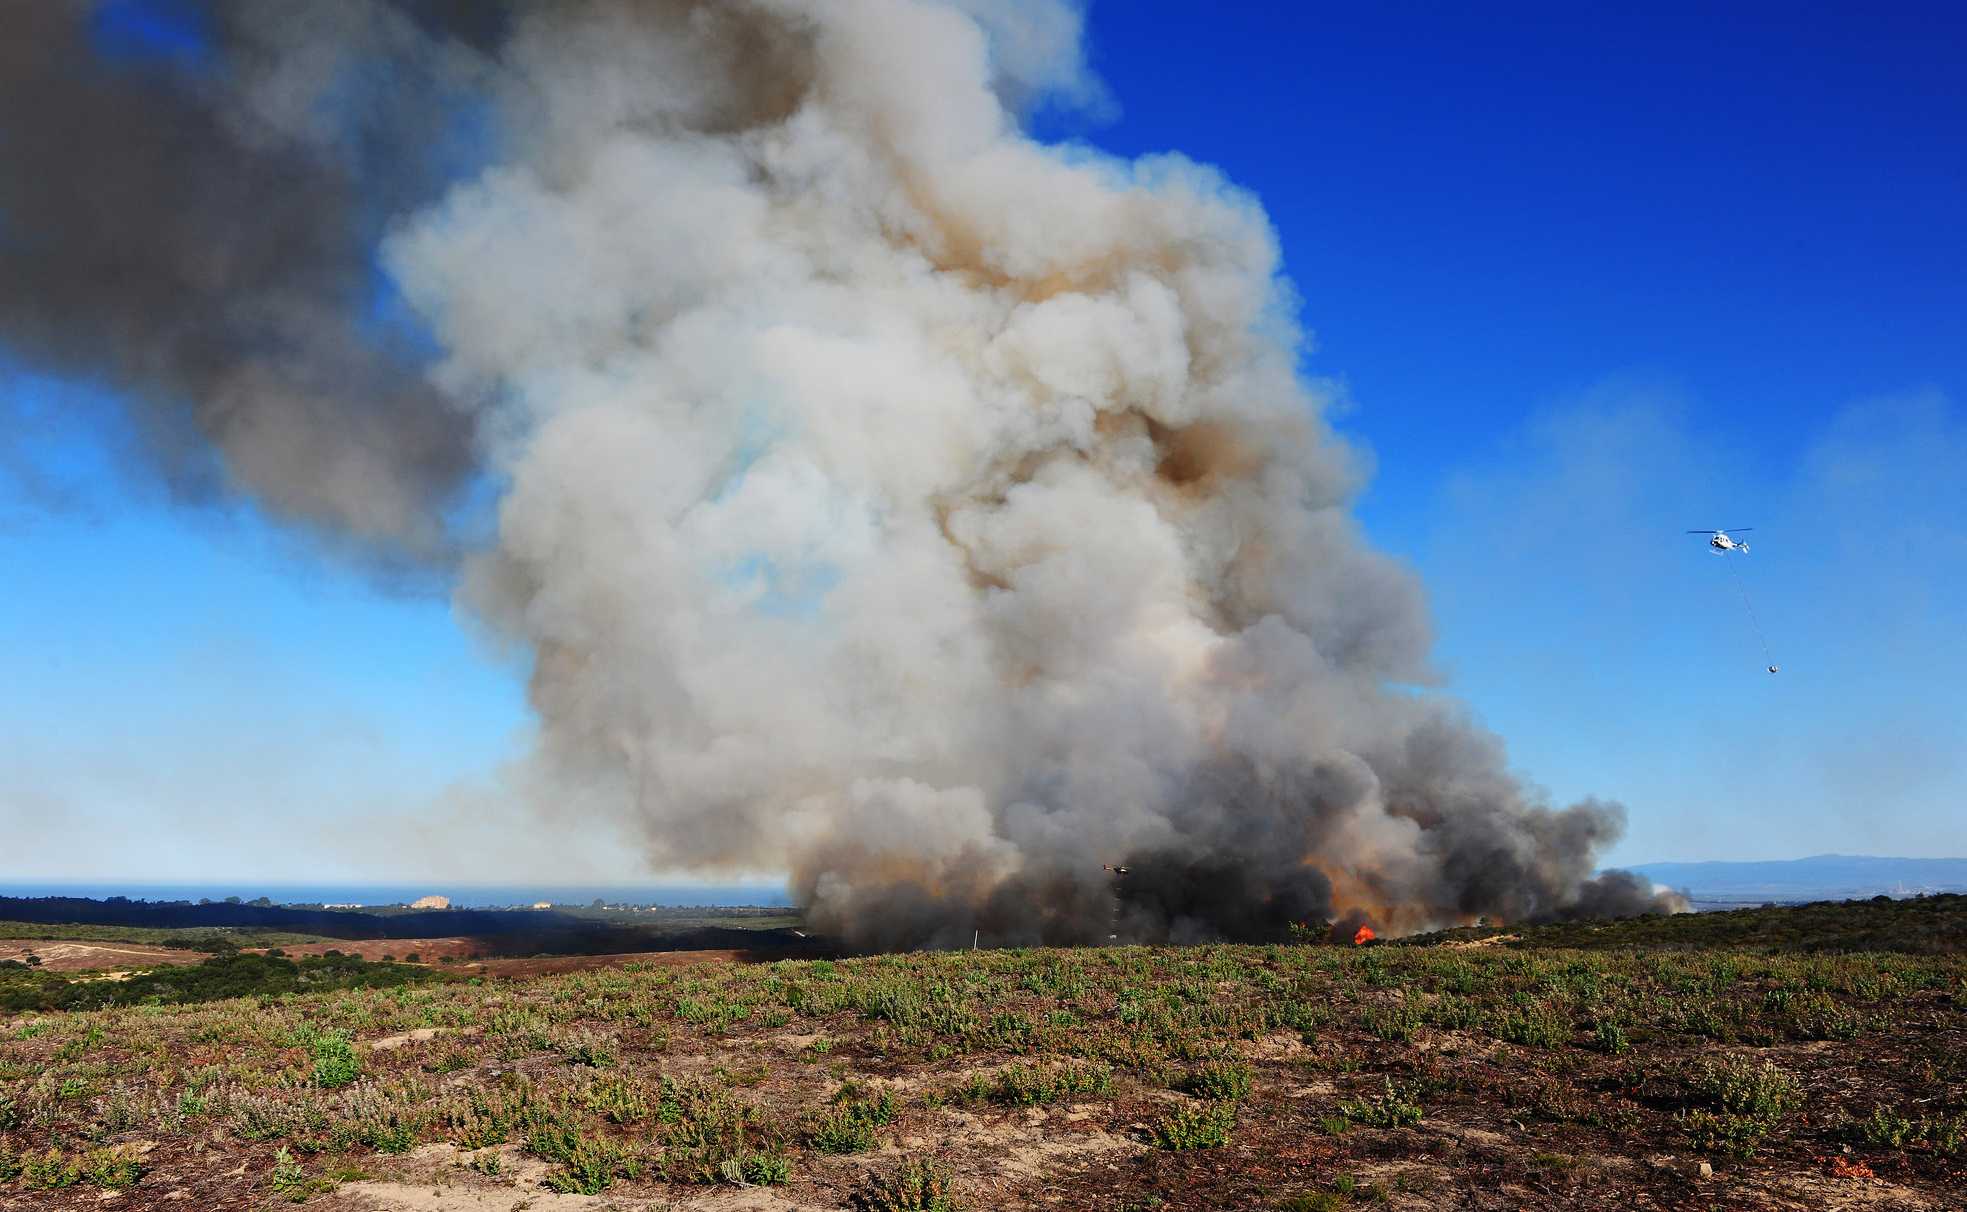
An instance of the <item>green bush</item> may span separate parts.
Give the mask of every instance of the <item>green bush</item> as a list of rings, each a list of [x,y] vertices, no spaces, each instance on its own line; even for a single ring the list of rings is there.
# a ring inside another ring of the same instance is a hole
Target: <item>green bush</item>
[[[82,1159],[80,1168],[85,1179],[88,1183],[104,1190],[124,1190],[136,1185],[144,1169],[136,1158],[119,1149],[101,1149],[92,1152]]]
[[[340,1033],[322,1035],[312,1043],[313,1079],[316,1085],[330,1089],[352,1085],[361,1075],[361,1062],[348,1038]]]
[[[1386,1006],[1371,1006],[1362,1012],[1360,1021],[1372,1035],[1386,1042],[1410,1042],[1422,1020],[1421,1012],[1405,1002]]]
[[[1104,1097],[1112,1092],[1112,1069],[1109,1065],[1092,1063],[1069,1063],[1053,1065],[1033,1065],[1015,1062],[989,1075],[976,1075],[953,1093],[958,1100],[972,1102],[986,1101],[1002,1105],[1029,1106],[1067,1102],[1082,1097]]]
[[[1159,1148],[1177,1151],[1221,1147],[1228,1143],[1236,1120],[1236,1103],[1224,1101],[1181,1108],[1155,1125],[1149,1132],[1150,1142]]]
[[[897,1110],[892,1092],[883,1091],[875,1098],[864,1097],[853,1085],[841,1091],[840,1103],[836,1108],[820,1115],[811,1134],[813,1146],[823,1152],[837,1154],[864,1152],[874,1147],[877,1128],[892,1122]]]
[[[1750,1116],[1726,1112],[1716,1113],[1701,1109],[1682,1111],[1677,1118],[1682,1128],[1689,1136],[1695,1148],[1705,1151],[1723,1153],[1742,1158],[1752,1157],[1760,1143],[1770,1131],[1769,1121]]]
[[[956,1212],[957,1207],[950,1178],[945,1170],[929,1162],[910,1159],[891,1175],[872,1175],[851,1195],[850,1206],[855,1212]]]
[[[781,1153],[753,1152],[738,1154],[726,1159],[719,1168],[725,1180],[735,1185],[763,1186],[782,1185],[790,1180],[791,1162]]]
[[[610,1187],[617,1177],[626,1177],[632,1168],[631,1160],[621,1147],[612,1142],[584,1134],[578,1127],[564,1123],[550,1123],[537,1126],[527,1138],[528,1149],[544,1159],[559,1163],[562,1168],[547,1177],[547,1185],[556,1192],[589,1195],[598,1194]]]
[[[1909,1116],[1893,1108],[1875,1104],[1870,1117],[1846,1126],[1845,1136],[1864,1144],[1897,1150],[1912,1147],[1927,1148],[1944,1156],[1952,1157],[1967,1151],[1967,1114],[1945,1117]]]
[[[276,1194],[296,1203],[305,1201],[314,1190],[314,1185],[308,1180],[303,1168],[286,1147],[282,1146],[276,1151],[273,1167],[269,1177],[269,1185]]]
[[[30,1189],[51,1190],[74,1186],[82,1180],[81,1168],[58,1149],[50,1147],[44,1153],[29,1153],[21,1162],[22,1180]]]
[[[1422,1106],[1403,1096],[1394,1086],[1390,1079],[1385,1079],[1382,1093],[1377,1098],[1341,1101],[1338,1111],[1349,1121],[1374,1127],[1389,1128],[1418,1124],[1424,1117]]]
[[[1627,1033],[1621,1024],[1612,1020],[1599,1020],[1592,1027],[1592,1048],[1613,1056],[1621,1055],[1629,1051],[1631,1046]]]
[[[1181,1090],[1198,1097],[1215,1101],[1236,1101],[1247,1097],[1251,1087],[1252,1074],[1249,1065],[1218,1061],[1205,1064],[1185,1074],[1178,1085]]]
[[[1719,1062],[1705,1062],[1691,1083],[1694,1090],[1710,1099],[1726,1111],[1763,1120],[1777,1119],[1800,1101],[1800,1092],[1794,1079],[1771,1062],[1765,1061],[1758,1065],[1745,1060],[1730,1060]]]
[[[1570,1035],[1569,1025],[1548,1006],[1540,1003],[1531,1003],[1508,1010],[1497,1017],[1493,1032],[1500,1039],[1521,1045],[1539,1047],[1554,1047],[1566,1042]]]

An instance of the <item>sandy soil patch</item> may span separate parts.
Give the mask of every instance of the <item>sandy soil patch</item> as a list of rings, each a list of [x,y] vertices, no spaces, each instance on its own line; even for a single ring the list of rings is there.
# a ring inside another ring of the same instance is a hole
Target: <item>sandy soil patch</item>
[[[164,964],[183,965],[199,963],[210,957],[206,953],[133,944],[72,940],[0,940],[0,960],[24,961],[29,954],[38,956],[45,970],[67,972],[126,969]]]
[[[832,1206],[804,1203],[772,1188],[674,1189],[660,1196],[632,1194],[617,1189],[595,1196],[555,1193],[544,1189],[543,1181],[553,1168],[515,1145],[499,1147],[500,1174],[489,1177],[464,1168],[472,1153],[442,1144],[422,1147],[402,1159],[408,1172],[393,1178],[346,1183],[330,1196],[308,1205],[343,1212],[512,1212],[522,1208],[529,1212],[826,1212]]]

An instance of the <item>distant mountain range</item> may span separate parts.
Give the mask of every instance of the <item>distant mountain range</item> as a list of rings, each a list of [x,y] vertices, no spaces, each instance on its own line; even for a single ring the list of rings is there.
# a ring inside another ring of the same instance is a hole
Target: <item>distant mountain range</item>
[[[1906,858],[1830,854],[1785,861],[1749,861],[1667,862],[1636,865],[1630,868],[1659,884],[1684,892],[1698,904],[1785,902],[1863,898],[1878,895],[1904,896],[1938,892],[1967,892],[1967,858]]]

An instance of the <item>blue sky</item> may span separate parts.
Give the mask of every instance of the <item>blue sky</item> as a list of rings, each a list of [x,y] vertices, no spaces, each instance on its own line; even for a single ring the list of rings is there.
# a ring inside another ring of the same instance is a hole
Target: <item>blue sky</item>
[[[1047,113],[1039,130],[1129,155],[1174,149],[1220,166],[1270,210],[1317,342],[1306,369],[1343,386],[1342,429],[1373,452],[1379,468],[1360,513],[1375,541],[1417,567],[1436,607],[1440,666],[1473,711],[1508,739],[1514,765],[1560,800],[1597,793],[1629,804],[1632,829],[1612,860],[1789,857],[1823,851],[1967,855],[1967,644],[1967,263],[1967,83],[1956,58],[1967,17],[1939,6],[1227,5],[1111,0],[1091,11],[1092,60],[1116,103],[1103,120]],[[104,411],[84,390],[13,371],[0,370],[16,432],[0,446],[0,637],[9,687],[0,697],[0,827],[14,842],[0,876],[206,878],[229,867],[288,877],[409,876],[452,854],[499,878],[541,856],[525,824],[495,817],[488,793],[527,732],[520,660],[491,650],[441,597],[388,595],[241,512],[187,511],[108,489],[115,453],[79,418]],[[1783,673],[1769,677],[1729,568],[1679,531],[1696,525],[1755,525],[1753,553],[1736,566]],[[627,877],[611,838],[551,840],[555,877]],[[410,860],[402,820],[441,858]]]

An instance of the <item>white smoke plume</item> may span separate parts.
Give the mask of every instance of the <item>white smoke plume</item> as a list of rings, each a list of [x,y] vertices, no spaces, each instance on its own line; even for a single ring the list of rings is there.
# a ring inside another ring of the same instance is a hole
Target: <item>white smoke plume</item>
[[[327,528],[443,552],[440,500],[458,479],[450,419],[468,436],[476,474],[503,487],[496,540],[462,555],[460,600],[536,656],[530,693],[542,726],[535,766],[548,814],[622,813],[638,824],[653,869],[788,870],[818,929],[871,948],[1134,938],[1275,937],[1292,921],[1363,917],[1383,927],[1668,908],[1632,876],[1591,877],[1593,855],[1619,834],[1624,810],[1598,801],[1554,810],[1508,773],[1500,744],[1427,683],[1429,628],[1414,578],[1364,544],[1348,512],[1361,472],[1296,365],[1304,340],[1274,234],[1256,200],[1179,155],[1129,162],[1032,140],[1019,114],[1041,98],[1098,99],[1079,52],[1080,13],[1057,0],[740,0],[662,3],[596,0],[527,7],[462,39],[435,6],[366,6],[340,37],[491,99],[502,131],[498,163],[434,197],[399,187],[381,255],[444,353],[405,401],[309,394],[307,418],[347,416],[369,457],[352,494],[295,491],[310,469],[281,465],[261,484],[252,455],[217,435],[235,480]],[[270,66],[221,103],[240,156],[266,145],[332,167],[345,148],[306,127],[305,66],[321,41],[261,39]],[[263,414],[228,373],[237,418],[293,414],[272,389]],[[362,427],[398,425],[424,445],[379,443]]]

